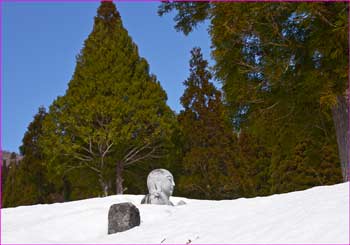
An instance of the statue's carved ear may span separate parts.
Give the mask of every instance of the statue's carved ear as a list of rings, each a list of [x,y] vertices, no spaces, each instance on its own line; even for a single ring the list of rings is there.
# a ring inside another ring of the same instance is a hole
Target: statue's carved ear
[[[158,186],[155,184],[154,183],[155,189],[157,192],[157,193],[161,193],[162,191],[162,190],[161,186],[156,187]]]

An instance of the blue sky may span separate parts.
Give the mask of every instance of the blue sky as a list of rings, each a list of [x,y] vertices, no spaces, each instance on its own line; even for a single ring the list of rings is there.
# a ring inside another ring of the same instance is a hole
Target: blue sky
[[[75,67],[75,58],[93,27],[93,19],[100,2],[72,3],[67,2],[55,3],[26,3],[4,2],[2,6],[2,127],[1,137],[2,149],[17,152],[26,129],[41,105],[48,107],[57,96],[64,94]],[[187,37],[174,30],[173,16],[169,15],[161,17],[157,15],[158,2],[116,2],[117,8],[121,14],[124,26],[139,48],[140,55],[146,58],[150,65],[151,72],[155,74],[168,94],[168,105],[177,112],[182,109],[179,101],[184,89],[182,82],[189,76],[189,68],[190,50],[195,46],[201,47],[205,58],[210,60],[210,39],[207,32],[207,24],[202,25]]]

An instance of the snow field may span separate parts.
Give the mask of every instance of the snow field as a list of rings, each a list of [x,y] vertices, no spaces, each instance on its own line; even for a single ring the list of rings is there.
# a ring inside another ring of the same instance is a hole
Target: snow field
[[[183,200],[188,204],[180,206],[140,205],[143,195],[119,195],[56,204],[25,206],[2,209],[2,226],[1,243],[6,244],[45,244],[70,243],[89,244],[124,244],[128,243],[167,244],[181,244],[228,243],[232,244],[243,243],[308,244],[313,243],[322,244],[349,244],[349,183],[317,187],[303,191],[257,198],[215,201],[189,199],[177,197],[170,198],[173,203]],[[140,209],[141,225],[125,232],[107,235],[108,210],[111,204],[130,201]]]

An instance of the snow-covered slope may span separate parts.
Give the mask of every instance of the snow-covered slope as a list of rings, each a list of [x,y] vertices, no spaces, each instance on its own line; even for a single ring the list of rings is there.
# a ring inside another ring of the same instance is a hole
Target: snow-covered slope
[[[150,243],[154,244],[167,243],[202,243],[294,243],[338,243],[349,244],[349,183],[318,187],[304,191],[258,198],[217,201],[194,200],[175,197],[171,200],[175,203],[183,199],[188,205],[170,207],[172,206],[140,205],[142,196],[126,195],[111,196],[104,198],[96,198],[73,202],[44,205],[25,206],[14,208],[2,209],[2,243],[10,244],[17,243],[95,243]],[[113,204],[126,201],[134,203],[140,209],[141,225],[128,231],[107,236],[107,216],[109,207]]]

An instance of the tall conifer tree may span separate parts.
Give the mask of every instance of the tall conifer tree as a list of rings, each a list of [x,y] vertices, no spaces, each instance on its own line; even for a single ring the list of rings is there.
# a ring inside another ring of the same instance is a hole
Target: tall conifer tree
[[[183,190],[183,192],[198,198],[231,198],[239,196],[239,176],[234,157],[234,150],[235,138],[232,127],[230,127],[225,109],[221,99],[221,94],[210,81],[212,76],[207,67],[208,63],[203,59],[200,48],[194,48],[191,52],[192,56],[190,63],[190,76],[183,84],[187,87],[180,101],[184,108],[178,117],[179,122],[185,139],[183,164],[185,172],[185,176],[180,179],[180,186]]]
[[[124,168],[136,163],[164,156],[166,147],[174,119],[173,113],[166,104],[167,96],[154,75],[150,75],[149,66],[145,59],[139,56],[137,47],[123,26],[121,18],[112,1],[102,1],[95,18],[93,30],[85,42],[83,48],[77,58],[76,68],[68,89],[65,95],[56,99],[51,107],[45,126],[46,137],[41,141],[55,173],[66,173],[69,169],[83,168],[91,170],[97,177],[101,187],[101,191],[106,195],[112,192],[111,180],[115,181],[115,190],[117,194],[123,193],[123,172]]]
[[[40,107],[32,122],[30,123],[26,132],[22,140],[22,144],[20,148],[20,153],[25,156],[21,161],[15,160],[9,165],[9,177],[6,181],[6,186],[3,191],[4,202],[2,203],[6,206],[28,205],[40,203],[49,202],[48,196],[49,196],[50,187],[46,177],[46,169],[43,163],[43,156],[38,141],[42,133],[42,123],[47,113],[44,107]],[[14,153],[14,160],[19,157]]]

